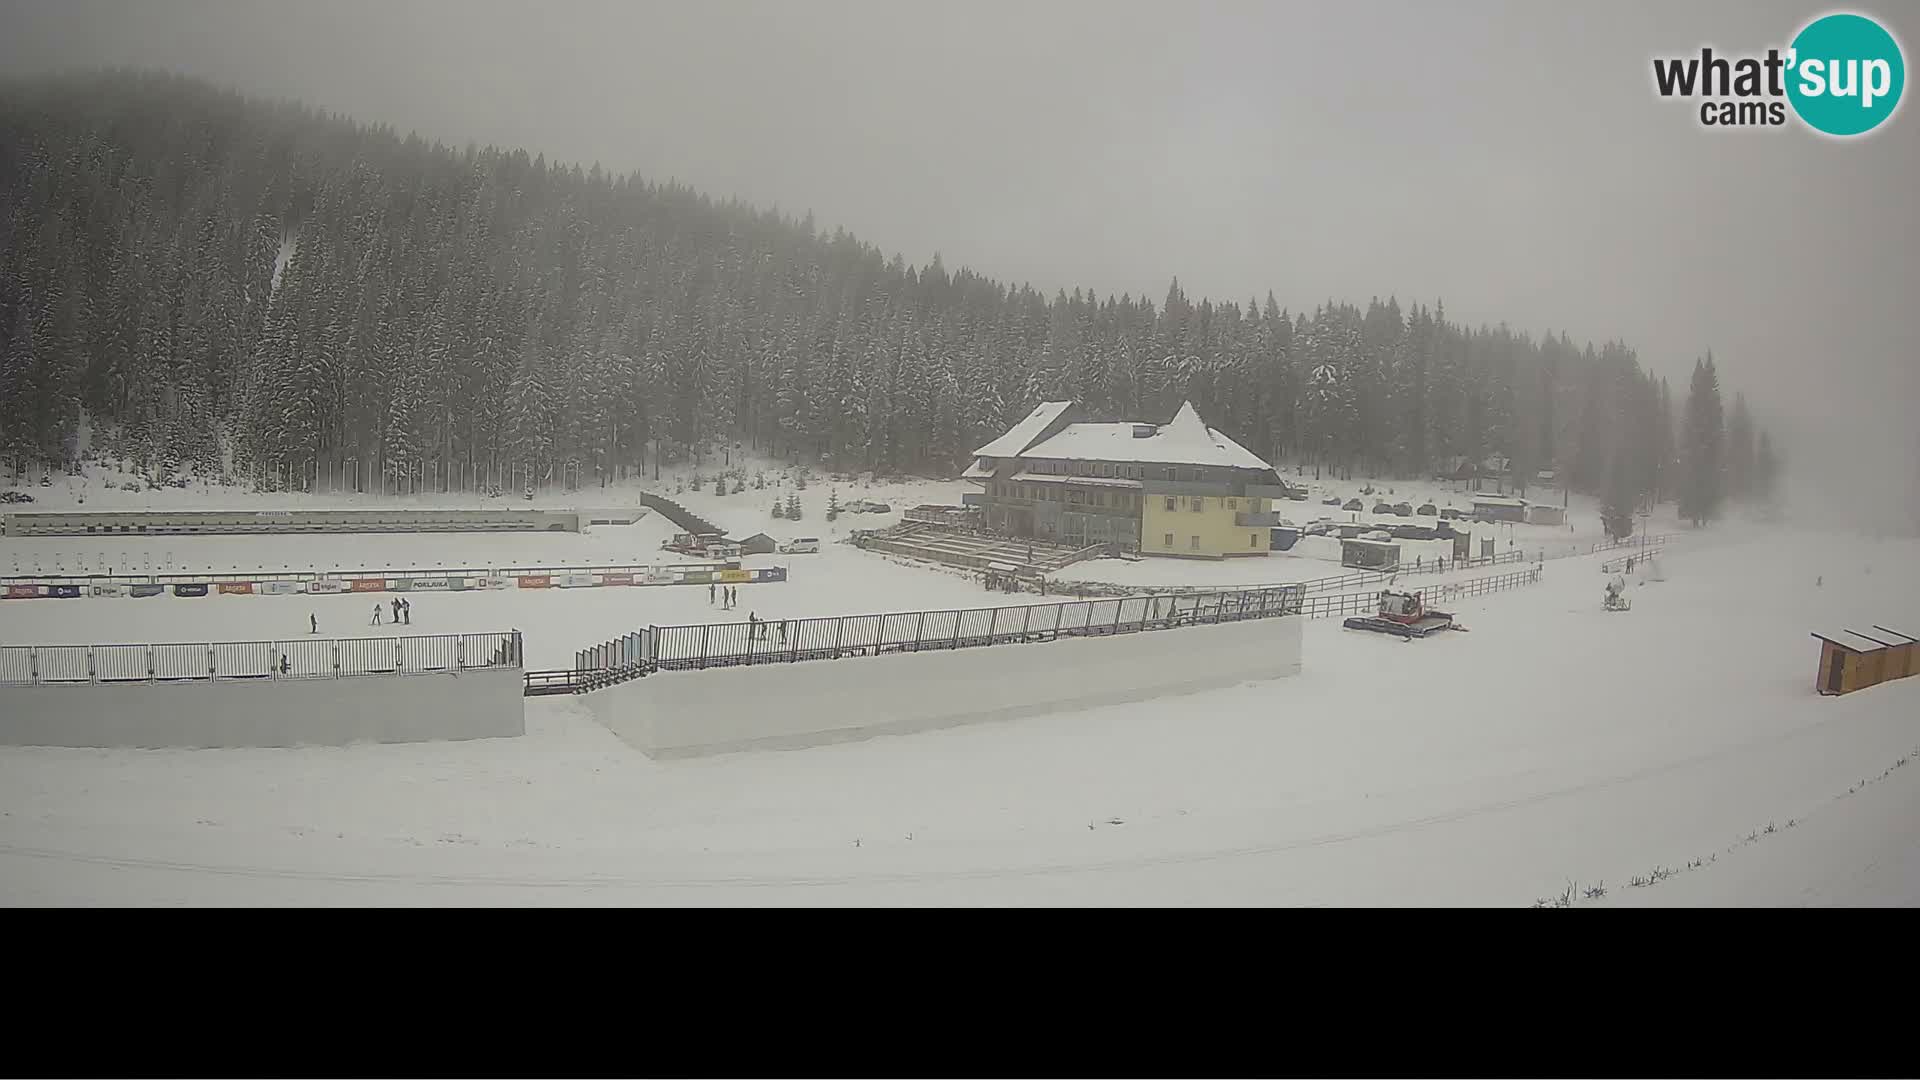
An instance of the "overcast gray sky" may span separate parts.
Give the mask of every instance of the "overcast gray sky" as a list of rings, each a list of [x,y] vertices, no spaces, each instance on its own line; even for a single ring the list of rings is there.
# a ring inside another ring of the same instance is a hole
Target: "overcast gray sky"
[[[804,212],[918,263],[932,256],[1045,291],[1080,286],[1161,297],[1174,274],[1191,294],[1238,300],[1268,292],[1295,310],[1329,298],[1444,299],[1450,316],[1596,340],[1620,336],[1682,386],[1694,357],[1712,347],[1723,373],[1786,438],[1800,478],[1848,475],[1913,493],[1920,443],[1909,416],[1920,402],[1920,123],[1912,102],[1874,136],[1842,143],[1797,128],[1707,131],[1688,105],[1653,96],[1650,57],[1783,46],[1824,4],[1784,2],[1167,3],[1162,0],[796,0],[787,3],[444,0],[0,0],[0,71],[128,64],[185,71],[253,93],[288,97],[446,141],[520,146]],[[1895,31],[1913,64],[1920,6],[1859,6]]]

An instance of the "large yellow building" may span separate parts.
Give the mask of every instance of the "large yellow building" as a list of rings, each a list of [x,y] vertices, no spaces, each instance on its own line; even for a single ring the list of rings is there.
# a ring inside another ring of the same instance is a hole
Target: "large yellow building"
[[[982,484],[982,493],[964,496],[968,505],[981,507],[989,528],[1011,535],[1029,536],[1077,546],[1105,543],[1144,554],[1196,558],[1267,556],[1276,515],[1271,503],[1286,496],[1286,487],[1273,467],[1223,434],[1207,427],[1189,402],[1166,424],[1087,422],[1073,402],[1045,402],[1005,434],[977,450],[963,478]]]

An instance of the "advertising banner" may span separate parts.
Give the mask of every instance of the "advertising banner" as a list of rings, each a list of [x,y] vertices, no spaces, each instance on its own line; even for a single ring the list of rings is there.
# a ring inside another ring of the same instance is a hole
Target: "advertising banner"
[[[551,577],[544,575],[536,576],[523,576],[516,579],[519,588],[524,589],[547,588],[552,586]]]
[[[753,580],[751,573],[744,570],[728,569],[719,572],[719,580],[723,583],[739,583]]]
[[[386,591],[388,581],[384,578],[364,578],[360,579],[351,579],[350,588],[352,592],[381,592]]]
[[[217,591],[223,595],[251,595],[254,591],[254,582],[222,582],[217,584]]]
[[[609,586],[628,586],[634,584],[634,574],[630,573],[607,573],[600,576],[601,584]]]
[[[49,585],[47,589],[47,596],[53,598],[78,598],[82,596],[83,587],[79,585]]]
[[[338,579],[323,579],[310,580],[306,584],[306,592],[313,594],[324,594],[341,593],[349,591],[348,583]]]
[[[157,584],[136,584],[129,587],[128,596],[135,598],[141,598],[161,595],[164,590],[164,586]]]
[[[560,576],[559,586],[565,588],[591,587],[598,584],[595,576],[589,573],[571,573]]]
[[[270,581],[257,584],[257,591],[266,595],[288,595],[300,593],[302,583],[294,581]]]
[[[476,579],[478,589],[504,589],[513,587],[513,580],[503,577],[487,577]]]
[[[405,584],[413,591],[444,591],[451,587],[448,578],[417,578],[411,579]]]
[[[41,594],[41,587],[37,585],[7,585],[6,598],[38,598]]]
[[[173,586],[173,594],[177,597],[199,597],[208,595],[208,585],[204,583],[181,583]]]
[[[91,594],[95,597],[120,597],[126,595],[126,587],[118,584],[103,584],[91,586]]]

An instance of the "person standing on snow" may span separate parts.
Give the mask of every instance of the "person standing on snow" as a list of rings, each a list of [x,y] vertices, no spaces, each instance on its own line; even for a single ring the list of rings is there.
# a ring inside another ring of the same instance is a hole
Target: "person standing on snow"
[[[310,612],[310,635],[317,635],[317,616]]]
[[[402,599],[401,604],[404,624],[411,626],[411,604],[410,599]]]
[[[371,625],[381,625],[382,604],[376,603],[373,607],[373,611]]]
[[[709,591],[709,600],[710,606],[714,603],[716,594],[716,586],[710,582]]]

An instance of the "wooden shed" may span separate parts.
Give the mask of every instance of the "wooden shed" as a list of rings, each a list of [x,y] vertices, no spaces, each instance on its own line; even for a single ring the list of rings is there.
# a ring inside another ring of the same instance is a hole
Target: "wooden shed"
[[[1920,675],[1920,638],[1875,623],[1872,629],[1872,637],[1889,643],[1884,679],[1900,678]]]
[[[1398,567],[1400,560],[1400,545],[1391,542],[1356,538],[1342,538],[1342,566],[1373,570],[1390,570]]]
[[[1816,688],[1822,695],[1841,695],[1876,685],[1884,681],[1888,648],[1887,644],[1848,630],[1835,630],[1811,635],[1822,642],[1819,668],[1816,677]]]

